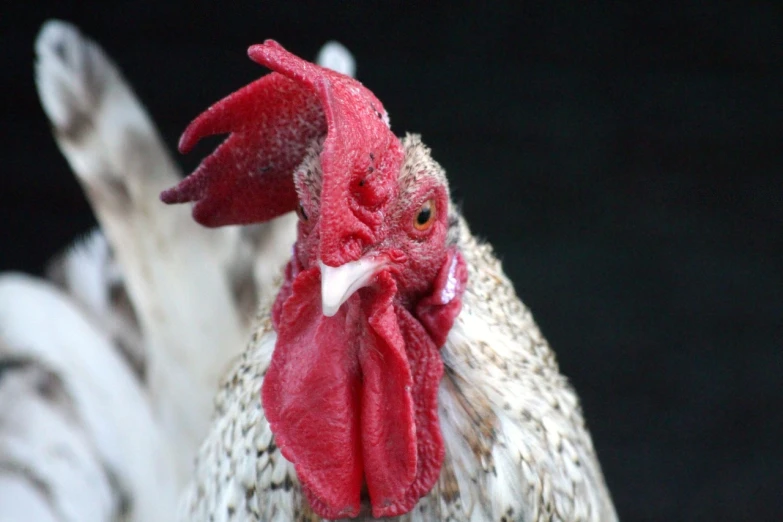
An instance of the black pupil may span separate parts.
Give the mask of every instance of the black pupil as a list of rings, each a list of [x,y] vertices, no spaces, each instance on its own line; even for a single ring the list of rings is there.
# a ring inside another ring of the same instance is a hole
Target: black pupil
[[[420,210],[417,216],[416,220],[418,225],[423,225],[427,223],[430,219],[431,215],[431,208],[428,204]]]

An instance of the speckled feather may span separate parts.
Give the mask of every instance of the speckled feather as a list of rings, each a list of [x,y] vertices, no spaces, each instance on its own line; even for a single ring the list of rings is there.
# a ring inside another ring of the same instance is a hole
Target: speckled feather
[[[475,238],[453,204],[450,210],[448,241],[457,245],[469,266],[469,280],[461,311],[441,352],[446,369],[439,391],[439,413],[446,455],[438,482],[410,513],[394,519],[409,522],[430,520],[467,521],[611,521],[617,519],[576,394],[558,368],[554,354],[524,304],[520,301],[490,246]],[[199,451],[194,479],[181,500],[181,519],[192,521],[321,521],[311,510],[301,493],[293,466],[280,455],[258,397],[276,340],[270,317],[271,300],[261,306],[252,340],[221,385],[211,432]],[[403,192],[422,172],[446,180],[442,168],[430,158],[429,151],[415,135],[403,139],[406,156],[399,179]],[[305,172],[309,187],[319,186],[317,156],[311,153],[299,172]],[[371,520],[368,508],[355,520]]]

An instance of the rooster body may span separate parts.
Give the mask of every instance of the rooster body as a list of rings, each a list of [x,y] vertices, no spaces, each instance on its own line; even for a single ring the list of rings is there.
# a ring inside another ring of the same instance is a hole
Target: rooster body
[[[438,411],[446,453],[438,481],[410,512],[394,519],[402,521],[450,520],[455,521],[533,521],[556,520],[611,521],[617,518],[575,393],[558,369],[554,354],[487,244],[479,243],[452,204],[448,224],[447,242],[462,252],[468,269],[468,283],[462,298],[462,308],[440,352],[446,369],[438,391]],[[293,466],[280,453],[258,397],[278,338],[270,316],[271,302],[260,308],[251,344],[221,384],[212,431],[199,452],[195,477],[182,500],[182,520],[248,521],[321,520],[306,501]],[[442,172],[416,136],[409,136],[403,141],[406,158],[418,157],[429,171]],[[365,501],[359,520],[373,520]]]

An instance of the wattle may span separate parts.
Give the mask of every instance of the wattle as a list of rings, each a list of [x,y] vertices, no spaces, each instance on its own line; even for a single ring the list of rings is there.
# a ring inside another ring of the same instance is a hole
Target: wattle
[[[438,348],[425,328],[410,312],[395,303],[396,285],[390,273],[382,272],[374,289],[355,294],[332,318],[323,316],[320,304],[320,271],[315,268],[298,273],[291,264],[287,273],[287,280],[275,306],[274,316],[278,337],[272,361],[264,379],[262,397],[265,413],[283,455],[293,463],[304,491],[316,513],[325,518],[353,517],[359,514],[362,488],[366,484],[374,517],[395,516],[410,511],[418,500],[431,489],[438,477],[443,458],[443,447],[437,415],[437,389],[444,370]]]

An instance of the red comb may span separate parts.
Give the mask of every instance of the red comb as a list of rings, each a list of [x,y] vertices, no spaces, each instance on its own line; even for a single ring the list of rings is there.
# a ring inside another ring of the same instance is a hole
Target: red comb
[[[354,79],[306,61],[288,52],[276,42],[268,39],[264,44],[251,46],[247,53],[256,62],[274,71],[216,103],[192,122],[182,135],[179,148],[185,154],[204,136],[225,133],[231,134],[193,173],[176,186],[162,193],[160,198],[166,203],[195,202],[193,217],[201,224],[212,227],[266,221],[297,208],[297,200],[292,173],[302,160],[313,140],[326,135],[321,156],[324,179],[322,201],[332,201],[331,192],[344,193],[347,179],[355,169],[355,158],[382,154],[401,146],[388,128],[383,106],[372,93]],[[344,219],[344,213],[338,208],[333,212],[326,208],[326,222],[333,213],[347,235],[362,237],[365,227],[360,223]],[[401,157],[401,150],[394,157]]]
[[[182,135],[179,146],[180,152],[187,153],[202,137],[228,132],[232,133],[195,171],[176,186],[162,193],[160,198],[166,203],[196,202],[193,211],[194,220],[209,227],[266,221],[296,208],[297,198],[291,173],[301,161],[311,140],[326,132],[326,125],[321,108],[314,94],[283,75],[273,73],[262,78],[225,98],[211,107],[191,123]]]

